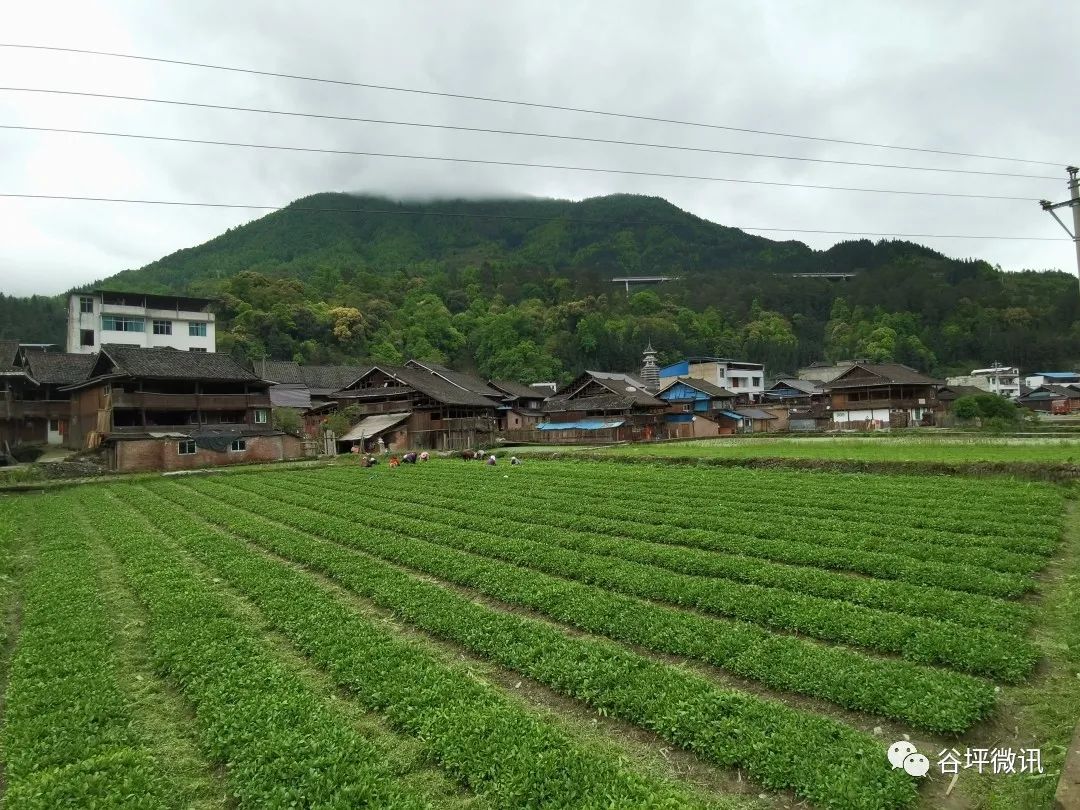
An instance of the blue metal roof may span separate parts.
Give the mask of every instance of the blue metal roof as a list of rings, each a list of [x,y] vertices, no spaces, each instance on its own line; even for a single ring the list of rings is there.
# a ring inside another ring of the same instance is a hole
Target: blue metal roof
[[[722,416],[732,419],[741,421],[744,417],[740,414],[734,411],[728,410],[722,410],[717,413]]]
[[[1037,372],[1037,376],[1041,376],[1054,379],[1076,377],[1080,376],[1075,372]]]
[[[625,420],[582,420],[573,422],[553,422],[541,423],[536,426],[538,430],[595,430],[615,428],[622,426]]]

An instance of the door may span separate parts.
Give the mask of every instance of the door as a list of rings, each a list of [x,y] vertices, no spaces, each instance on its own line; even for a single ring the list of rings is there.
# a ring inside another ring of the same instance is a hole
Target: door
[[[61,419],[49,418],[47,428],[47,443],[50,445],[62,445],[63,437],[61,430]]]

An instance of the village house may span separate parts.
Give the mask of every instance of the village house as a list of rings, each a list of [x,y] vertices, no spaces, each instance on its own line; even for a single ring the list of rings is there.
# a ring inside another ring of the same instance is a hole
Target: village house
[[[952,414],[956,400],[964,397],[982,395],[990,393],[983,388],[974,385],[958,384],[953,384],[948,383],[937,390],[937,398],[940,405],[945,414]]]
[[[1080,376],[1077,372],[1067,371],[1048,372],[1044,371],[1025,377],[1024,381],[1024,385],[1028,388],[1033,390],[1045,385],[1070,385],[1080,383]]]
[[[651,395],[641,381],[627,374],[592,371],[586,371],[543,403],[544,420],[537,425],[540,441],[559,443],[581,441],[596,442],[648,440],[666,437],[665,414],[669,408],[668,403]]]
[[[1068,385],[1044,384],[1034,389],[1019,398],[1019,405],[1037,411],[1060,415],[1080,411],[1080,385]]]
[[[322,413],[346,409],[357,416],[357,420],[346,434],[338,437],[340,450],[354,443],[363,444],[369,451],[379,439],[393,451],[407,448],[443,450],[471,448],[494,445],[497,428],[497,410],[502,394],[474,376],[439,367],[410,362],[407,366],[375,365],[346,387],[334,393],[334,404],[317,409]]]
[[[0,341],[0,450],[20,444],[63,445],[70,428],[71,409],[70,396],[59,389],[86,378],[92,363],[92,356],[58,351],[51,346],[21,345],[14,341]]]
[[[733,392],[702,379],[678,377],[672,379],[657,392],[656,397],[669,404],[668,411],[664,416],[667,437],[672,438],[695,438],[731,434],[739,429],[742,419],[734,410],[737,397]]]
[[[712,357],[692,357],[658,369],[659,388],[662,388],[678,377],[701,379],[732,392],[738,397],[741,404],[748,404],[758,402],[764,391],[764,368],[763,364]]]
[[[542,406],[546,396],[542,390],[532,386],[510,381],[496,380],[488,380],[487,385],[503,394],[498,410],[498,430],[502,432],[534,429],[542,417]]]
[[[148,348],[165,347],[186,351],[211,353],[216,350],[215,315],[209,310],[213,302],[209,299],[181,296],[95,290],[69,295],[67,324],[67,352],[89,354],[97,352],[102,345],[109,344]]]
[[[838,428],[867,429],[875,426],[899,428],[933,424],[934,412],[938,407],[936,392],[943,382],[927,376],[908,366],[897,363],[864,363],[858,362],[823,387],[829,398],[828,408],[833,420],[833,426]]]
[[[60,390],[71,397],[71,425],[67,445],[72,447],[103,448],[109,466],[117,471],[170,470],[248,462],[280,460],[304,455],[301,441],[271,428],[269,385],[225,354],[182,351],[168,348],[139,348],[105,345],[95,357],[87,379]]]
[[[979,388],[984,393],[992,393],[1010,399],[1017,399],[1021,394],[1021,385],[1018,367],[996,365],[988,368],[975,369],[968,375],[955,376],[946,378],[946,385],[953,386],[967,386]]]
[[[771,423],[770,429],[797,432],[810,432],[826,429],[831,426],[831,416],[827,409],[828,399],[823,387],[824,383],[819,380],[784,377],[776,380],[763,394],[761,406],[776,417],[776,421]]]

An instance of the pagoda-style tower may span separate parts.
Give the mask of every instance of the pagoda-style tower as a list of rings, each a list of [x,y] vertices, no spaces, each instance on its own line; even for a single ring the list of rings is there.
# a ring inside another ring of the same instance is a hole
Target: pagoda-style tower
[[[651,340],[643,354],[643,364],[640,376],[647,390],[651,392],[656,392],[659,388],[659,371],[656,359],[656,352],[651,345]]]

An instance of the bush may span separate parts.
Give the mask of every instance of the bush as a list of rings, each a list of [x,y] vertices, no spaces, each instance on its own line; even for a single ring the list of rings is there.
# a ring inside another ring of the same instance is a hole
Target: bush
[[[992,424],[999,427],[1003,425],[1007,427],[1014,425],[1019,419],[1019,409],[1015,404],[997,394],[986,393],[957,398],[954,407],[954,413],[957,418],[968,420],[992,420]]]
[[[296,436],[301,436],[303,424],[298,410],[294,408],[283,408],[274,408],[272,412],[272,424],[275,429]]]
[[[31,463],[37,460],[44,452],[44,448],[37,445],[19,445],[11,449],[11,456],[17,461],[23,463]]]

